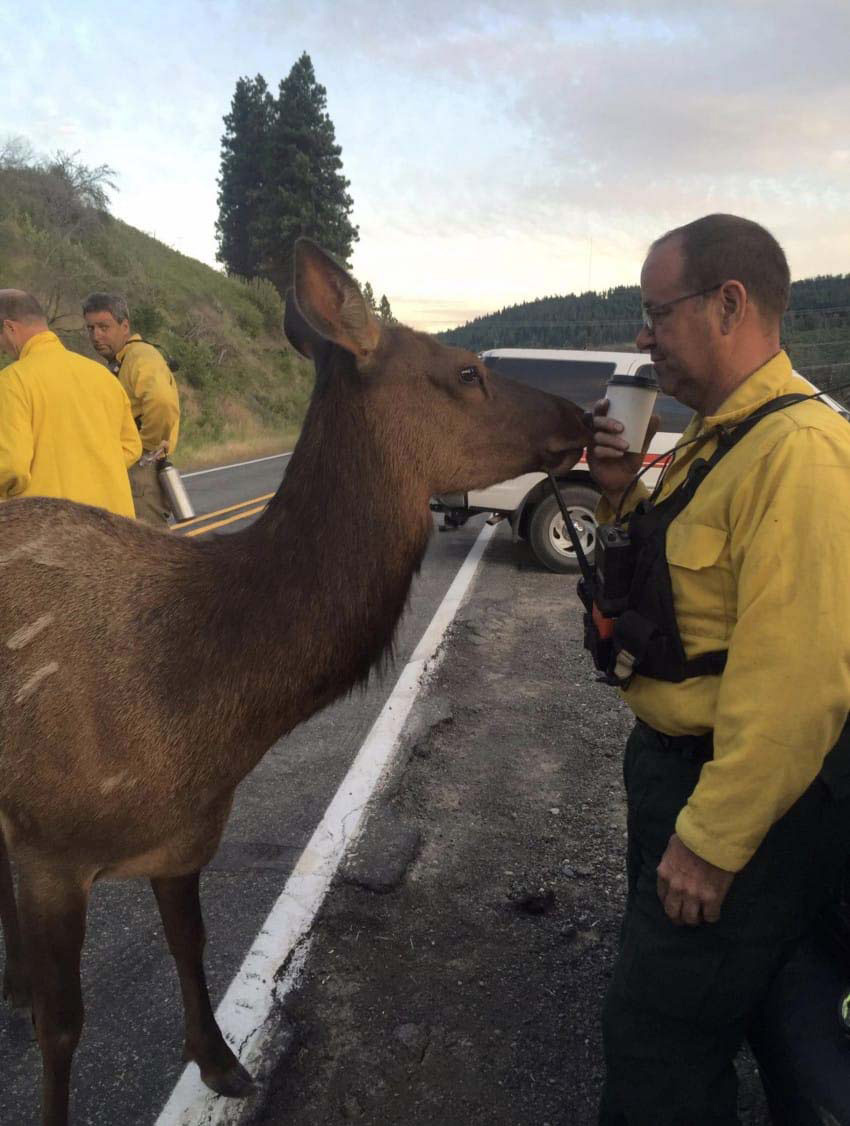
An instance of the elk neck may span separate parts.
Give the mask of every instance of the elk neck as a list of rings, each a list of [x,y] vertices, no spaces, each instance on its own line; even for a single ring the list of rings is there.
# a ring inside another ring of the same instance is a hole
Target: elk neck
[[[400,433],[393,433],[393,421],[371,411],[367,385],[335,373],[317,385],[301,435],[281,485],[264,514],[246,531],[208,545],[229,572],[221,589],[218,624],[223,653],[236,647],[241,651],[235,667],[220,668],[222,690],[239,693],[237,715],[250,719],[250,739],[267,745],[366,678],[371,667],[388,655],[395,629],[406,604],[411,581],[420,564],[432,526],[426,485],[417,477],[414,453]]]

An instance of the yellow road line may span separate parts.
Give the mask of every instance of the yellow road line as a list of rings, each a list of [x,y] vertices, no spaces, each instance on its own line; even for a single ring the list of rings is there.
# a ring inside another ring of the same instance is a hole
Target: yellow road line
[[[192,529],[184,534],[188,537],[197,536],[220,527],[233,523],[259,513],[265,509],[265,503],[255,508],[239,513],[228,518],[206,526]]]
[[[237,504],[232,505],[219,510],[215,510],[193,518],[184,522],[180,526],[181,530],[193,524],[230,512],[247,505],[255,504],[262,501],[266,501],[272,497],[274,493],[259,496],[255,498],[250,498]]]

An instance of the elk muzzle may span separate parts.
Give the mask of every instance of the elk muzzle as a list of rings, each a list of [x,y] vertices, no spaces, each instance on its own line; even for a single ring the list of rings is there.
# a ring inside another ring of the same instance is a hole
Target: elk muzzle
[[[568,400],[556,399],[559,416],[557,430],[546,439],[543,445],[541,456],[543,467],[551,472],[565,472],[577,463],[592,437],[591,414]]]

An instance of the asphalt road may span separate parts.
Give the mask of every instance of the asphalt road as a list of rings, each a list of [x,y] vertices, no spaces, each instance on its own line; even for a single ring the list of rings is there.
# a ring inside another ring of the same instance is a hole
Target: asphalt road
[[[87,1017],[83,1037],[75,1058],[73,1081],[73,1121],[76,1126],[124,1126],[153,1124],[181,1073],[182,1015],[176,977],[149,886],[137,880],[96,885],[90,905],[82,974]],[[202,893],[208,934],[207,969],[214,1007],[222,996],[392,688],[395,678],[391,669],[386,677],[316,716],[270,750],[257,769],[242,783],[221,849],[202,879]],[[244,528],[278,485],[288,459],[284,456],[187,476],[185,482],[199,517],[176,532],[196,536],[211,530],[224,534]],[[13,1015],[0,1004],[0,1126],[37,1126],[41,1059],[27,1016]],[[403,668],[477,535],[481,519],[447,536],[434,535],[397,636],[395,670]]]

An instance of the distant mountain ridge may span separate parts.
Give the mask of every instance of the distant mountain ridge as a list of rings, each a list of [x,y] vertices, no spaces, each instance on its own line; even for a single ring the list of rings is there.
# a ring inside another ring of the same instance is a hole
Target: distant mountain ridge
[[[621,286],[602,292],[589,291],[578,295],[550,296],[508,307],[473,320],[457,328],[436,334],[439,340],[478,351],[496,348],[543,348],[632,350],[640,324],[640,295],[638,286]],[[783,321],[783,342],[797,369],[825,389],[850,381],[850,274],[818,276],[792,283],[790,307]],[[850,402],[850,395],[844,391],[844,400]]]

